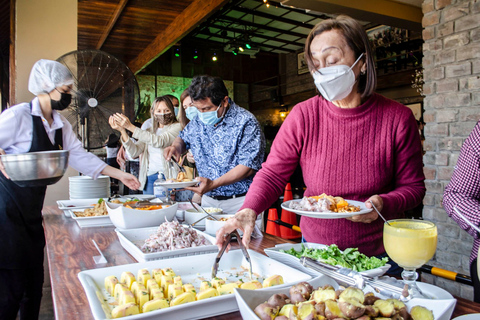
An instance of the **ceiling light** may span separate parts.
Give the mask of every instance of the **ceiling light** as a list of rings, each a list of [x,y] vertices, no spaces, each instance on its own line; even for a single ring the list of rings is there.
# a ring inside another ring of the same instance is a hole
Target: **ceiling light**
[[[270,4],[268,3],[266,3],[266,7],[269,8],[270,6]]]
[[[244,52],[244,48],[240,46],[239,45],[239,49],[238,47],[239,51]]]
[[[181,49],[177,48],[175,50],[174,56],[175,54],[175,57],[180,57],[180,50]]]
[[[198,58],[198,54],[197,50],[194,50],[194,52],[193,59],[197,59]]]
[[[212,61],[216,62],[217,60],[216,52],[214,52],[212,57]]]

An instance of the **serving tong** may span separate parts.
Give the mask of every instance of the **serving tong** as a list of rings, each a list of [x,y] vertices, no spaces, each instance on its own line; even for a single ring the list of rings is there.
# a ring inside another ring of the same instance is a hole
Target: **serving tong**
[[[351,269],[331,265],[306,257],[302,257],[300,261],[304,266],[326,275],[336,280],[342,284],[355,287],[363,290],[367,285],[374,289],[374,291],[384,296],[404,301],[408,301],[413,298],[408,289],[408,286],[401,281],[391,278],[379,280],[378,279],[363,275]]]
[[[178,162],[173,158],[175,157],[171,157],[170,161],[171,168],[173,168],[173,167],[172,163],[176,165],[180,171],[181,172],[186,173],[185,167],[184,169]]]
[[[241,240],[241,238],[237,230],[234,231],[226,235],[223,245],[216,258],[212,269],[212,279],[215,278],[218,270],[219,264],[219,262],[226,249],[232,240],[236,239],[244,256],[246,260],[249,264],[249,275],[251,280],[253,279],[252,276],[252,264],[251,259],[246,248],[243,244]]]

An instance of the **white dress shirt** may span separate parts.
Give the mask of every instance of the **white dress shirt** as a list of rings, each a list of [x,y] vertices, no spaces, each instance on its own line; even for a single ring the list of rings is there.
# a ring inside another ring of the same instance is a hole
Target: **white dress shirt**
[[[63,149],[69,151],[69,163],[74,169],[94,178],[98,177],[107,164],[94,155],[85,151],[72,129],[71,125],[66,118],[54,110],[52,114],[53,118],[53,122],[51,126],[43,116],[38,98],[32,99],[32,109],[31,113],[29,103],[22,103],[11,107],[3,111],[0,115],[0,148],[4,149],[7,154],[14,154],[25,153],[30,150],[32,141],[33,124],[31,115],[40,116],[50,141],[54,144],[55,132],[56,129],[62,128]]]

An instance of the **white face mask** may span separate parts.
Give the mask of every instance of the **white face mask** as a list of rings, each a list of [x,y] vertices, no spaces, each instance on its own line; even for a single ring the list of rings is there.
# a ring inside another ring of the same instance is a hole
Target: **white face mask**
[[[329,67],[321,68],[314,72],[313,75],[314,81],[317,88],[326,100],[331,101],[341,100],[345,98],[350,94],[355,83],[356,82],[355,75],[352,69],[364,54],[362,53],[351,67],[344,65],[338,65]]]

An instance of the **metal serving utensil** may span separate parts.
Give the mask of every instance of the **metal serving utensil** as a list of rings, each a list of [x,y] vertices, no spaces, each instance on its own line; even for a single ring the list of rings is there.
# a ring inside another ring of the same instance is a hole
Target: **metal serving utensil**
[[[244,256],[246,260],[249,264],[249,275],[251,280],[253,279],[252,276],[252,264],[251,259],[245,246],[243,245],[242,240],[237,230],[234,231],[226,235],[225,240],[221,249],[217,255],[212,270],[212,278],[215,278],[218,270],[219,264],[219,262],[226,249],[230,243],[233,239],[236,239]]]
[[[386,224],[390,226],[389,222],[387,221],[379,211],[371,200],[369,200],[369,201],[374,209],[377,213],[383,220]]]
[[[345,284],[349,286],[353,286],[363,290],[368,285],[374,289],[378,293],[390,298],[398,299],[404,301],[409,301],[412,297],[408,291],[408,286],[400,281],[396,280],[392,283],[387,283],[384,281],[377,280],[374,278],[362,275],[357,272],[347,268],[341,268],[337,266],[334,266],[317,261],[307,257],[302,257],[300,261],[305,266],[330,277],[338,281],[342,284]]]
[[[181,172],[186,173],[185,167],[184,169],[182,165],[181,167],[178,162],[173,158],[175,157],[171,157],[170,161],[174,163],[179,169]]]

